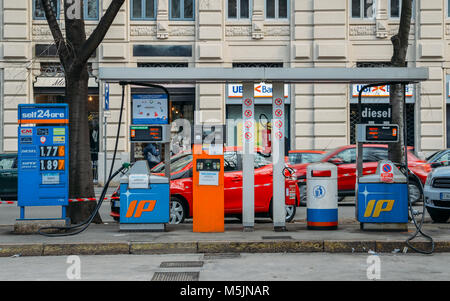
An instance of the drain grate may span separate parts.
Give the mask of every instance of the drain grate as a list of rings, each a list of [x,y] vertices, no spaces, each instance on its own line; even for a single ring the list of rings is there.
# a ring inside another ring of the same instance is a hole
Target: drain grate
[[[262,239],[269,240],[279,240],[288,239],[292,239],[292,237],[290,236],[262,236]]]
[[[204,262],[202,261],[172,261],[170,262],[163,262],[160,264],[160,268],[177,268],[196,267],[203,267]]]
[[[198,281],[199,279],[199,273],[201,272],[155,272],[151,280],[152,281]]]
[[[216,254],[204,254],[203,258],[206,260],[224,259],[229,259],[238,258],[242,255],[239,253],[218,253]]]

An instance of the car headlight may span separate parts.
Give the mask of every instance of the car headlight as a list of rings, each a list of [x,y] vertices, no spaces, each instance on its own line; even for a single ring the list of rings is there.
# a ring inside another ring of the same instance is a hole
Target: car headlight
[[[432,173],[429,173],[426,179],[425,184],[426,186],[430,186],[431,185],[432,177]]]

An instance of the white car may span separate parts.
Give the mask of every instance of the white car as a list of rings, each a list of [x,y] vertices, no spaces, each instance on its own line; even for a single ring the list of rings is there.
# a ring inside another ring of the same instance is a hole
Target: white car
[[[430,172],[428,176],[424,187],[424,191],[425,205],[430,216],[434,222],[441,223],[446,223],[450,216],[450,166],[446,166],[437,168]]]

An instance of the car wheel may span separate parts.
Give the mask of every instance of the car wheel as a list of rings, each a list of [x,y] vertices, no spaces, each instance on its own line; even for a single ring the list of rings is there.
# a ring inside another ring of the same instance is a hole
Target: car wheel
[[[170,201],[170,213],[169,224],[179,224],[185,221],[187,211],[184,205],[184,202],[180,200],[180,199],[176,197],[172,197]]]
[[[409,194],[410,202],[413,204],[417,203],[417,202],[422,200],[422,190],[418,183],[415,181],[410,181],[408,186],[409,190]]]
[[[286,222],[291,222],[294,218],[296,214],[296,205],[286,205]]]
[[[301,185],[300,187],[299,185],[300,195],[300,201],[299,205],[303,207],[307,206],[307,186],[305,185]]]
[[[294,218],[296,214],[296,205],[285,205],[285,207],[286,217],[285,222],[291,222]],[[270,204],[269,215],[269,216],[273,221],[273,212],[272,201]]]
[[[446,211],[448,210],[443,210],[427,207],[426,208],[428,213],[433,221],[433,222],[438,223],[446,223],[450,216],[450,212]]]

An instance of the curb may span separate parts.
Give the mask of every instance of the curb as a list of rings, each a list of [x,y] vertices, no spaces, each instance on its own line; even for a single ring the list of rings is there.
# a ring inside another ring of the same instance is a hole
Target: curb
[[[405,241],[342,241],[327,240],[323,241],[315,240],[285,240],[281,241],[248,241],[240,242],[223,241],[173,242],[164,243],[146,242],[139,242],[107,243],[103,242],[95,243],[70,243],[48,244],[44,243],[28,244],[10,244],[0,245],[0,257],[29,256],[53,256],[76,255],[97,255],[142,254],[169,254],[198,253],[316,253],[320,252],[327,253],[415,253],[413,249],[407,248]],[[435,241],[435,253],[439,253],[450,252],[450,241]],[[430,250],[431,244],[427,242],[413,242],[412,246],[425,250]]]

